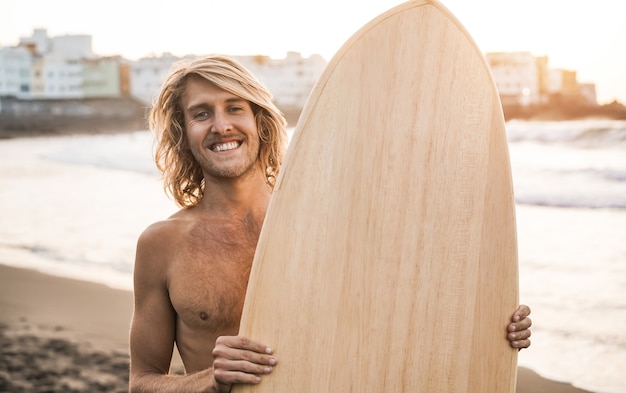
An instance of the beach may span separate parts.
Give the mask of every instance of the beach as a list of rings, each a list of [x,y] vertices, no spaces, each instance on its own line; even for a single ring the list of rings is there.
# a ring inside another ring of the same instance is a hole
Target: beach
[[[31,392],[128,392],[128,334],[132,311],[132,291],[115,289],[101,284],[48,275],[33,270],[0,265],[0,345],[2,352],[0,358],[0,392],[22,393]],[[519,367],[517,393],[584,393],[589,391],[576,388],[569,384],[546,379],[531,370]],[[179,367],[172,372],[181,372]]]
[[[0,392],[124,392],[128,391],[128,332],[132,309],[132,292],[112,289],[104,285],[46,275],[32,270],[0,266],[0,336],[2,352],[0,363]]]
[[[132,277],[136,240],[146,226],[173,213],[177,206],[166,196],[152,160],[150,133],[143,131],[128,133],[88,134],[0,139],[0,360],[0,392],[120,392],[128,390],[128,334],[132,310]],[[519,353],[518,392],[626,393],[626,336],[621,327],[626,321],[626,264],[626,122],[588,120],[573,122],[507,122],[517,210],[520,286],[520,302],[532,307],[532,346]],[[175,357],[174,372],[181,372],[180,360]]]

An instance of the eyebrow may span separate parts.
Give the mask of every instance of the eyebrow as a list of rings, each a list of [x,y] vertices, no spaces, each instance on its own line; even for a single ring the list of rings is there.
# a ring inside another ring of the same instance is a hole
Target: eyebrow
[[[204,103],[199,103],[186,108],[185,107],[185,111],[190,112],[191,112],[197,109],[203,108],[207,108],[211,106],[203,102]],[[224,101],[228,104],[244,102],[248,102],[249,101],[241,97],[235,96],[228,98]]]

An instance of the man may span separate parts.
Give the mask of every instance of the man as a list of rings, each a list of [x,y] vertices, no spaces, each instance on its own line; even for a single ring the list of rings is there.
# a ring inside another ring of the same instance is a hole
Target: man
[[[164,176],[165,187],[181,208],[177,213],[148,227],[138,239],[134,283],[135,307],[130,335],[131,363],[130,392],[229,392],[232,384],[257,384],[262,376],[271,373],[277,362],[270,345],[237,335],[251,265],[261,227],[286,147],[286,120],[271,101],[272,96],[245,68],[230,58],[219,56],[209,56],[195,61],[179,64],[167,78],[150,114],[150,128],[157,134],[156,164]],[[520,305],[508,327],[508,339],[513,347],[524,348],[530,345],[530,309]],[[176,344],[185,368],[186,375],[168,375],[174,344]]]

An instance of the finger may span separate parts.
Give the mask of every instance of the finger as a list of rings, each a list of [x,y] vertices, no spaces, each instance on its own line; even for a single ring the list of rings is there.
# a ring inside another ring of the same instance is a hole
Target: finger
[[[531,341],[529,339],[526,339],[522,340],[510,341],[510,346],[514,348],[521,349],[527,348],[531,345]]]
[[[273,367],[260,365],[243,361],[232,361],[224,359],[217,359],[213,366],[214,377],[217,383],[222,385],[243,384],[256,384],[260,382],[263,375],[269,374],[273,371]]]
[[[216,359],[213,366],[215,370],[220,370],[228,372],[242,372],[248,374],[260,375],[267,374],[271,373],[273,370],[273,366],[264,364],[253,363],[243,360],[234,360],[236,361],[220,358]]]
[[[530,338],[532,334],[530,330],[523,330],[518,332],[510,333],[507,336],[508,340],[512,342],[515,341],[526,340]]]
[[[256,374],[252,374],[239,371],[235,371],[219,369],[214,369],[214,377],[217,383],[222,385],[245,384],[257,384],[261,382],[261,376]]]
[[[260,366],[268,366],[272,367],[276,365],[278,361],[274,356],[259,353],[246,350],[235,349],[224,346],[217,346],[213,349],[212,354],[214,359],[214,363],[222,360],[230,362],[235,362],[242,361]]]
[[[529,316],[531,312],[530,308],[526,305],[520,305],[516,311],[513,316],[513,321],[516,322],[520,321]]]
[[[223,345],[227,347],[232,348],[256,352],[259,353],[272,354],[273,350],[270,346],[256,341],[251,340],[245,337],[237,336],[220,336],[216,341],[216,346]]]
[[[527,330],[532,326],[532,319],[527,317],[518,322],[509,324],[508,327],[508,331],[510,332],[514,332],[518,331]]]

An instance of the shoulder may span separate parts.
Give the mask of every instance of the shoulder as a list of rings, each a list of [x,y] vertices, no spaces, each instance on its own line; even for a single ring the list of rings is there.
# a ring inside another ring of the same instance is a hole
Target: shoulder
[[[138,251],[153,250],[157,250],[161,253],[166,248],[175,246],[177,238],[184,237],[184,233],[193,221],[192,217],[183,209],[174,214],[166,219],[155,222],[146,227],[140,235],[137,242]]]
[[[175,219],[171,218],[153,223],[144,229],[138,239],[138,246],[158,246],[163,239],[176,234],[178,226],[180,228],[180,223]]]
[[[189,207],[180,210],[169,217],[163,220],[155,222],[144,229],[137,241],[137,258],[146,254],[151,258],[164,257],[171,256],[180,249],[187,240],[191,232],[202,222],[206,222],[206,218],[202,216],[201,212],[194,207]]]
[[[153,272],[165,270],[169,261],[173,258],[182,239],[184,238],[191,221],[187,214],[183,211],[179,211],[167,219],[153,223],[144,229],[137,241],[136,247],[135,272],[148,270]]]

